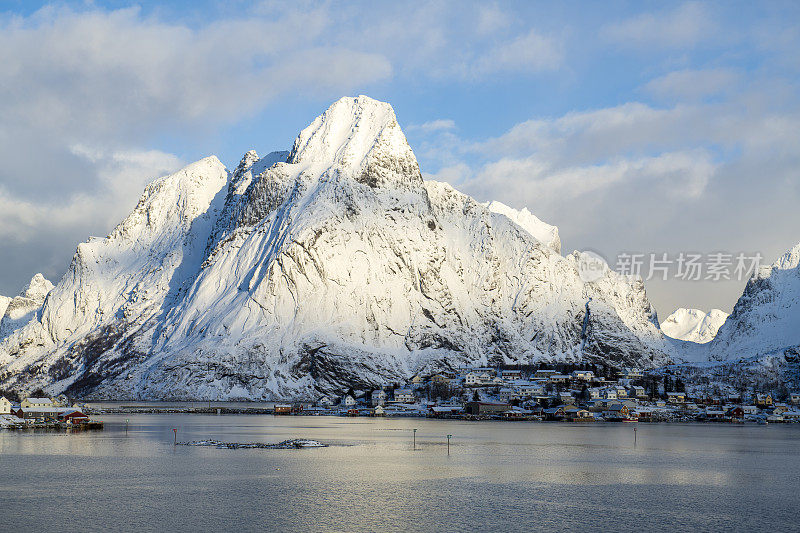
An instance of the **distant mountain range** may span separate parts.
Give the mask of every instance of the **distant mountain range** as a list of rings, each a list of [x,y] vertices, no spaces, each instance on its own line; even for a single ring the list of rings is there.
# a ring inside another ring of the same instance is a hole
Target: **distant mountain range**
[[[299,134],[291,150],[260,156],[249,150],[232,172],[212,156],[149,184],[133,212],[107,236],[80,244],[66,274],[54,288],[38,275],[21,297],[0,300],[5,316],[0,326],[0,386],[27,392],[36,388],[98,398],[141,399],[273,399],[312,398],[353,387],[366,388],[404,380],[421,371],[472,365],[566,361],[647,368],[682,359],[684,344],[664,336],[641,280],[625,278],[608,269],[589,281],[582,279],[583,253],[563,255],[557,229],[528,213],[494,202],[482,204],[443,183],[426,181],[390,106],[364,96],[340,99]],[[777,296],[789,310],[798,310],[797,257],[751,282],[716,340],[704,345],[726,358],[744,347],[757,352],[757,328],[773,328],[768,317],[782,313]],[[714,334],[686,318],[675,318],[676,331],[702,342]],[[800,327],[772,336],[770,347],[798,345]],[[797,325],[795,317],[781,317],[779,327]]]
[[[679,308],[659,324],[663,332],[668,336],[676,339],[703,344],[711,341],[715,336],[719,328],[725,321],[729,314],[717,309],[713,309],[708,313],[695,309]]]

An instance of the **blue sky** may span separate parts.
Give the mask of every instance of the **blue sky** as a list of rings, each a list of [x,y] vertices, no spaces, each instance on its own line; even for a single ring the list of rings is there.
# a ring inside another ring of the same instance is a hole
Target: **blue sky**
[[[104,235],[127,214],[148,180],[212,153],[232,167],[250,147],[262,153],[289,147],[298,132],[339,96],[361,94],[391,102],[427,177],[447,181],[482,201],[493,199],[531,211],[560,229],[565,251],[591,248],[611,260],[620,252],[760,252],[770,261],[800,240],[799,142],[800,7],[798,3],[696,2],[434,2],[430,3],[244,2],[89,2],[42,4],[0,0],[0,116],[0,241],[7,257],[0,271],[0,294],[15,294],[36,270],[56,279],[64,272],[76,244],[90,235]],[[678,306],[730,309],[744,286],[742,281],[712,283],[650,280],[646,287],[662,318]]]

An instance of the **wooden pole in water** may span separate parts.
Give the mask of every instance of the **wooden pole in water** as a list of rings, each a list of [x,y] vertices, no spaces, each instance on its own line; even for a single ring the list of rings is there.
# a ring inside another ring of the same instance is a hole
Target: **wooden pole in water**
[[[453,435],[449,434],[447,436],[447,449],[448,457],[450,454],[450,440],[452,436]]]
[[[173,428],[174,436],[174,445],[177,445],[177,428]]]
[[[126,432],[126,436],[128,432],[128,427],[129,419],[126,419],[126,427],[125,425]]]
[[[417,428],[414,428],[413,431],[413,447],[414,451],[416,449],[415,440],[416,436]]]
[[[637,429],[638,428],[634,427],[634,447],[636,447],[637,441]]]

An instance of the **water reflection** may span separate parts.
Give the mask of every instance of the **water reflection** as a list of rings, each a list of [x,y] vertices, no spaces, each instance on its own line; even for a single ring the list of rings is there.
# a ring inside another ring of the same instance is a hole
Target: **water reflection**
[[[800,478],[798,426],[638,425],[635,448],[632,427],[626,424],[581,425],[316,417],[280,417],[252,415],[106,415],[106,431],[73,434],[0,432],[0,495],[4,504],[4,529],[64,530],[61,515],[47,511],[64,503],[82,509],[85,529],[178,530],[297,530],[419,530],[482,529],[517,530],[625,527],[661,530],[678,526],[704,530],[754,528],[792,529],[797,519],[796,479]],[[332,445],[328,448],[295,450],[235,450],[174,446],[172,428],[178,428],[178,440],[216,439],[228,442],[277,442],[290,438],[311,438]],[[417,451],[412,449],[412,428],[417,428]],[[454,435],[448,457],[446,435]]]

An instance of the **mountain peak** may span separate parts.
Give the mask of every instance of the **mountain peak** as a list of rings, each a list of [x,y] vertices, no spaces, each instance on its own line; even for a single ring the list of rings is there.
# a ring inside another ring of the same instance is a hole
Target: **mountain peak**
[[[287,162],[294,164],[318,165],[350,173],[358,180],[377,187],[386,177],[386,171],[392,171],[418,178],[420,185],[422,180],[416,159],[398,123],[393,109],[390,104],[361,95],[357,97],[344,97],[335,102],[297,136]],[[375,167],[384,170],[376,172],[380,176],[375,176]],[[364,176],[367,171],[374,175],[368,178]]]
[[[53,289],[54,285],[40,273],[36,273],[20,294],[20,296],[34,300],[38,300],[43,301],[47,294]]]
[[[526,208],[518,210],[508,206],[498,201],[492,201],[484,204],[491,212],[503,215],[528,232],[539,241],[553,249],[559,254],[561,251],[561,243],[557,227],[544,222],[534,215]]]
[[[774,269],[781,270],[789,270],[797,268],[800,263],[800,243],[798,243],[778,258],[769,268],[770,270]]]

